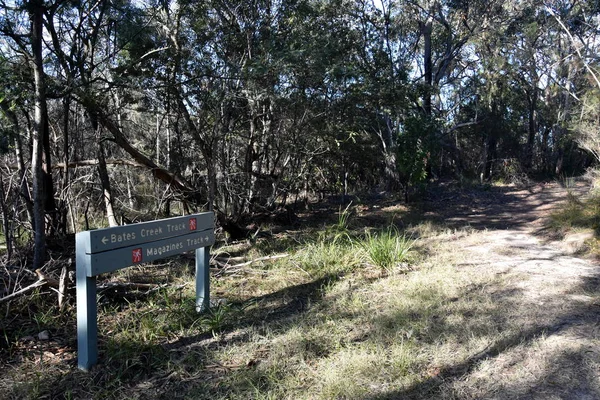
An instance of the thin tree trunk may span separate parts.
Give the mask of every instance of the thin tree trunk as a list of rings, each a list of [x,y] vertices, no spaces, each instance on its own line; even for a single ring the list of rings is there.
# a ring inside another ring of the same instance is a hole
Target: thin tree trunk
[[[69,156],[69,135],[70,113],[71,98],[68,94],[64,99],[63,104],[63,160],[64,164],[63,169],[62,193],[66,193],[69,186],[69,172],[68,168]],[[59,231],[66,235],[67,230],[67,219],[68,209],[67,205],[68,199],[64,198],[60,204],[59,215],[60,213],[60,222]]]
[[[423,101],[423,105],[424,111],[427,116],[431,116],[432,112],[432,91],[433,75],[432,52],[432,21],[430,16],[427,21],[421,24],[421,29],[424,40],[424,51],[423,58],[425,91]]]
[[[533,166],[534,150],[535,139],[536,131],[536,123],[535,116],[537,109],[537,102],[538,92],[537,88],[534,88],[530,96],[529,101],[529,112],[528,131],[527,152],[525,161],[525,165],[528,169]]]
[[[44,172],[42,167],[43,155],[43,142],[46,135],[47,124],[44,119],[47,115],[47,109],[44,76],[42,48],[43,30],[43,16],[44,2],[39,0],[30,2],[32,14],[31,18],[32,26],[32,39],[33,69],[35,90],[34,95],[34,124],[32,158],[33,202],[34,255],[33,262],[33,269],[41,268],[45,261],[46,253],[44,212],[45,208],[44,177]]]
[[[6,200],[4,187],[4,183],[2,178],[0,175],[0,206],[2,214],[3,223],[3,227],[6,245],[7,255],[7,261],[11,260],[13,249],[13,234],[9,216],[8,208],[6,204]]]
[[[115,216],[113,204],[113,199],[109,176],[108,173],[103,144],[98,123],[95,116],[91,116],[92,122],[92,127],[95,131],[98,144],[97,152],[98,164],[98,172],[101,183],[107,218],[110,227],[114,227],[119,225]]]
[[[45,197],[44,208],[46,216],[49,216],[49,231],[50,235],[54,235],[58,227],[58,216],[54,192],[54,182],[52,172],[52,163],[49,132],[49,125],[47,111],[47,106],[43,118],[43,123],[45,124],[42,143],[43,149],[43,160],[42,164],[43,176],[43,189]]]
[[[99,162],[98,167],[98,172],[100,177],[103,195],[106,211],[108,222],[110,227],[114,227],[119,225],[116,219],[114,209],[113,203],[113,199],[111,187],[105,159],[103,142],[99,141],[98,146],[98,158]]]
[[[33,206],[28,186],[27,187],[26,171],[26,167],[23,155],[23,145],[20,130],[20,125],[16,114],[7,106],[5,102],[1,102],[0,105],[3,111],[11,121],[13,125],[15,134],[14,135],[14,148],[17,161],[20,190],[20,194],[26,202],[26,208],[29,220],[33,222]]]
[[[486,159],[485,163],[484,180],[488,180],[492,178],[494,170],[494,166],[497,155],[497,139],[492,135],[488,137],[487,144]]]

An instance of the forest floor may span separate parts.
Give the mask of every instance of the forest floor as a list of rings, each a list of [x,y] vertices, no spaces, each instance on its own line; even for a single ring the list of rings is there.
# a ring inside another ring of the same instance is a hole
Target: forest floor
[[[456,268],[468,268],[473,273],[496,274],[504,277],[503,285],[490,291],[496,304],[504,304],[511,322],[522,327],[516,336],[509,336],[472,357],[463,365],[451,367],[436,376],[443,393],[453,393],[456,398],[538,399],[600,399],[600,265],[587,251],[597,243],[593,230],[576,228],[565,231],[551,229],[552,214],[559,211],[569,197],[580,198],[586,196],[590,188],[589,182],[579,181],[567,188],[557,182],[535,184],[525,189],[508,186],[492,187],[486,191],[466,191],[455,193],[440,189],[426,205],[425,217],[444,222],[446,226],[458,228],[469,226],[479,232],[455,240],[455,251],[464,261],[456,264]]]
[[[528,187],[439,184],[431,187],[418,207],[408,207],[380,196],[354,205],[349,220],[341,222],[338,206],[313,205],[313,209],[300,217],[304,223],[301,230],[272,230],[272,236],[253,244],[261,256],[287,252],[289,257],[238,268],[217,270],[212,278],[214,296],[223,300],[206,318],[195,315],[192,304],[182,306],[182,299],[193,299],[193,293],[179,288],[117,301],[106,296],[100,308],[100,364],[87,374],[76,369],[72,321],[62,326],[74,313],[57,320],[36,318],[35,330],[16,333],[5,328],[6,348],[0,352],[0,398],[217,398],[398,399],[600,399],[600,265],[590,251],[598,248],[594,230],[576,227],[564,229],[553,226],[552,215],[565,208],[565,201],[587,197],[591,185],[578,179],[566,187],[558,182],[532,184]],[[392,223],[415,240],[413,260],[384,272],[366,261],[352,240],[367,229],[383,228]],[[220,255],[257,257],[245,243],[220,248]],[[54,337],[47,343],[23,335],[47,328]],[[149,273],[149,269],[127,274],[127,280]]]

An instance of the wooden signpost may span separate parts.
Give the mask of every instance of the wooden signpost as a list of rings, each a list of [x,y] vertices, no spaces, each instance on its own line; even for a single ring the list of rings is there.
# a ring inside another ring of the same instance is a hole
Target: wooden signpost
[[[194,250],[196,258],[196,308],[198,312],[209,309],[209,248],[214,242],[214,215],[212,211],[198,214],[153,221],[117,227],[81,232],[76,235],[76,269],[77,313],[78,363],[79,369],[88,370],[97,363],[97,315],[96,292],[96,276],[100,274]]]

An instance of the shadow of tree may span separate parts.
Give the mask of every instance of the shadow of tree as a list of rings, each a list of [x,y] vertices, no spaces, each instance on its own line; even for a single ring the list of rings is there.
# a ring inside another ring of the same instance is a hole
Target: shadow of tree
[[[477,229],[520,229],[531,228],[531,224],[537,221],[546,213],[567,197],[567,191],[558,184],[537,184],[524,189],[510,186],[475,186],[466,188],[444,185],[433,187],[427,200],[424,204],[424,218],[453,228],[468,226]],[[587,186],[581,185],[570,190],[576,193],[583,193],[587,191]]]
[[[549,322],[541,324],[537,323],[491,344],[483,351],[473,354],[461,362],[440,368],[434,376],[430,376],[410,386],[361,398],[374,400],[399,399],[452,399],[466,396],[462,388],[453,387],[455,383],[470,381],[472,387],[478,386],[476,380],[472,375],[482,362],[508,357],[509,353],[517,348],[527,349],[547,347],[546,352],[540,359],[533,362],[538,373],[526,382],[498,377],[498,382],[486,388],[494,387],[492,392],[481,391],[467,398],[522,399],[545,399],[550,398],[573,399],[600,399],[600,351],[597,347],[600,343],[600,308],[597,302],[560,300],[541,297],[540,303],[548,302],[549,309],[541,310],[542,314],[549,314]],[[570,288],[569,293],[584,293],[589,296],[600,296],[600,270],[593,275],[583,276],[579,283]],[[505,287],[500,294],[493,288],[494,296],[498,301],[510,302],[504,306],[519,308],[528,307],[529,300],[519,297],[520,289],[513,287]],[[444,325],[443,320],[436,320],[436,329],[443,331],[451,331],[455,328]],[[558,339],[554,346],[539,343],[539,340],[546,343]],[[499,310],[495,308],[488,311],[492,317]],[[524,360],[512,360],[516,365]],[[501,320],[499,327],[506,323]],[[507,297],[505,291],[511,292]],[[493,380],[493,376],[486,378]]]
[[[234,368],[225,367],[207,368],[215,362],[211,351],[228,346],[246,343],[254,339],[245,331],[253,326],[274,333],[284,333],[292,329],[309,313],[340,297],[350,296],[353,289],[349,287],[333,296],[325,297],[323,288],[345,278],[340,274],[331,274],[312,281],[292,286],[243,302],[231,304],[233,317],[221,324],[218,329],[220,338],[216,339],[210,330],[159,345],[153,345],[123,340],[104,342],[104,346],[113,346],[111,359],[106,359],[87,376],[73,369],[59,375],[47,377],[42,393],[51,398],[60,398],[65,386],[70,386],[75,397],[99,397],[106,393],[106,398],[148,397],[155,398],[210,398],[217,385],[221,397],[234,393],[242,397],[243,391],[233,383],[225,382],[225,378],[238,374],[261,393],[269,390],[274,378],[267,373],[293,374],[293,371],[264,371],[256,369],[254,365],[244,365]],[[501,330],[515,321],[507,321],[511,316],[502,314],[505,309],[517,310],[529,307],[518,286],[494,285],[465,287],[453,298],[442,298],[437,306],[427,305],[427,296],[437,294],[425,291],[415,294],[415,300],[410,307],[391,309],[382,314],[375,306],[366,309],[362,315],[341,312],[329,315],[334,324],[358,324],[366,314],[372,313],[370,329],[358,340],[376,340],[380,332],[408,330],[419,321],[423,324],[415,332],[413,338],[424,343],[433,343],[445,334],[484,336],[487,330]],[[441,191],[433,194],[425,207],[425,220],[453,228],[468,226],[478,229],[525,229],[540,218],[539,210],[552,206],[564,193],[560,188],[542,186],[529,192],[506,187],[483,190]],[[549,320],[524,324],[522,328],[491,343],[484,349],[465,357],[462,361],[443,366],[432,376],[428,376],[407,387],[389,389],[382,393],[361,397],[365,399],[409,399],[460,398],[461,394],[452,385],[473,373],[482,362],[496,359],[520,346],[530,346],[539,338],[571,332],[574,328],[596,330],[600,319],[600,306],[588,303],[577,303],[551,309]],[[544,372],[526,387],[504,382],[501,393],[484,393],[479,397],[510,398],[543,398],[554,391],[566,398],[600,398],[597,368],[600,363],[600,356],[584,347],[557,350],[552,355],[554,361],[544,366]],[[452,309],[452,314],[462,317],[459,324],[450,320],[446,305],[462,299],[475,299],[483,290],[492,302],[474,311],[467,302]],[[573,290],[595,295],[600,293],[600,274],[586,276]],[[169,370],[174,354],[188,375],[170,375]],[[564,384],[565,366],[578,365],[577,373],[569,373],[570,383]],[[383,211],[379,213],[379,221],[390,221],[398,211]],[[312,352],[316,362],[329,356],[328,351]],[[536,196],[544,190],[556,191],[545,197]],[[558,253],[550,257],[539,258],[548,261],[562,256]],[[367,226],[378,221],[364,219],[363,223]],[[554,306],[560,305],[560,298],[549,303]],[[106,357],[106,347],[100,357]],[[559,388],[552,382],[562,382]],[[524,262],[539,260],[534,257]]]

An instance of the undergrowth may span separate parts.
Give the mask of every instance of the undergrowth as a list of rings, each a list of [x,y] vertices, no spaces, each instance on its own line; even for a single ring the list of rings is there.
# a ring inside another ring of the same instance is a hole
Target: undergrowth
[[[600,194],[593,194],[588,197],[583,199],[569,192],[566,200],[558,210],[551,215],[550,226],[555,229],[563,231],[580,228],[587,229],[593,229],[596,234],[600,233]]]
[[[493,289],[502,285],[502,277],[483,273],[474,274],[454,267],[453,234],[441,233],[432,226],[411,230],[422,236],[436,237],[446,245],[430,247],[427,260],[413,255],[425,245],[391,224],[383,230],[367,229],[352,221],[348,207],[336,223],[294,238],[280,237],[289,247],[284,249],[276,243],[257,245],[250,248],[232,245],[218,254],[262,256],[261,251],[287,250],[290,257],[261,262],[239,269],[218,271],[211,279],[213,297],[222,300],[207,313],[195,313],[193,277],[189,268],[180,268],[178,273],[166,272],[175,265],[133,271],[130,277],[155,274],[153,281],[170,280],[169,287],[135,296],[104,294],[99,310],[100,363],[87,374],[76,369],[74,334],[74,308],[67,310],[60,323],[69,328],[60,330],[53,319],[37,310],[36,325],[31,332],[49,328],[56,337],[55,341],[71,349],[62,357],[49,355],[56,350],[38,342],[21,344],[19,337],[29,332],[14,331],[8,341],[14,344],[10,354],[3,350],[0,386],[6,398],[79,398],[310,399],[400,398],[416,386],[424,388],[424,398],[440,384],[432,377],[450,366],[461,363],[518,327],[505,322],[516,310],[492,297]],[[406,263],[414,263],[413,268],[405,269]],[[388,273],[399,269],[404,273]]]
[[[402,236],[396,227],[391,226],[382,232],[374,233],[367,231],[366,236],[360,244],[366,253],[370,261],[390,273],[395,267],[404,267],[403,263],[409,259],[410,252],[414,245],[414,240],[404,234]]]

